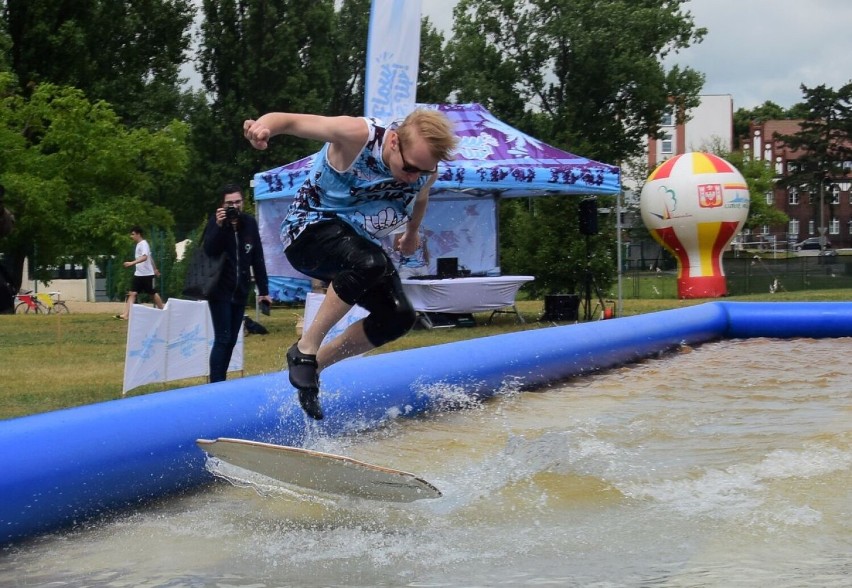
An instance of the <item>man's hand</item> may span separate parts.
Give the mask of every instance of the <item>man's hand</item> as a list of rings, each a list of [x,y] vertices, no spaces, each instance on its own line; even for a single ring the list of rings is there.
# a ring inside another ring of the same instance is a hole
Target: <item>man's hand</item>
[[[400,235],[395,245],[396,249],[404,256],[410,256],[420,247],[420,238],[418,230],[413,231],[406,229],[404,233]]]
[[[259,150],[263,150],[267,149],[271,133],[270,129],[266,126],[253,119],[249,119],[244,121],[243,129],[245,138],[249,141],[254,148]]]

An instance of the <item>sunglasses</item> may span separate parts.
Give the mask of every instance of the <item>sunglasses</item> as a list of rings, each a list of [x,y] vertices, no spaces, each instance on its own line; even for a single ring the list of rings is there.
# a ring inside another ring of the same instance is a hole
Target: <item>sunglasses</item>
[[[424,170],[417,167],[409,164],[405,159],[402,140],[397,136],[398,147],[401,159],[403,164],[402,171],[406,173],[416,173],[422,175],[431,175],[437,171],[437,166],[430,170]]]

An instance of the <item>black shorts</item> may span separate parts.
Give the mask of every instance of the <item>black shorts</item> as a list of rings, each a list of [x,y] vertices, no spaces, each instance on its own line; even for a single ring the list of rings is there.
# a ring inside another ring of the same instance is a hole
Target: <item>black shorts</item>
[[[400,336],[411,328],[415,319],[415,312],[404,292],[399,275],[389,257],[379,245],[360,235],[347,223],[338,219],[317,222],[307,227],[285,251],[286,256],[295,269],[309,276],[332,284],[335,292],[342,301],[348,304],[359,304],[371,314],[364,320],[364,333],[374,346],[379,346]]]
[[[381,292],[398,289],[401,293],[401,285],[397,271],[391,260],[379,245],[357,233],[348,223],[339,219],[333,219],[309,225],[285,251],[285,255],[296,270],[318,280],[333,283],[338,296],[348,304],[359,304],[368,310],[372,310],[370,300],[372,290],[377,289]],[[379,305],[386,303],[387,295],[378,294]]]
[[[142,276],[134,275],[132,285],[131,292],[144,293],[152,296],[157,293],[157,292],[154,286],[154,275]]]

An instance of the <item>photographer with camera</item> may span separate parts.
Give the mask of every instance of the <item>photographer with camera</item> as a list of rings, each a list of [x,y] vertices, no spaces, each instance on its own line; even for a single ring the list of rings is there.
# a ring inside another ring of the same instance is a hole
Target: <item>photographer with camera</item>
[[[221,205],[210,219],[206,228],[203,245],[205,253],[211,257],[218,257],[225,253],[227,261],[216,285],[207,298],[214,329],[214,342],[209,361],[209,382],[224,381],[233,350],[243,325],[245,310],[251,285],[252,271],[257,285],[258,301],[266,307],[272,302],[268,294],[268,280],[258,225],[254,217],[242,211],[244,199],[240,187],[235,184],[229,184],[220,189]]]

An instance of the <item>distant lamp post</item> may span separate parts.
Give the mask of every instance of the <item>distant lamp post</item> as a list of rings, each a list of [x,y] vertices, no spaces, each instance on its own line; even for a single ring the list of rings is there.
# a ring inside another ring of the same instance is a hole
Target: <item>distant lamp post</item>
[[[820,200],[819,205],[819,224],[818,229],[821,254],[825,252],[826,244],[826,235],[825,237],[826,230],[824,218],[824,212],[825,188],[826,178],[824,177],[820,179],[819,190],[819,196]]]

